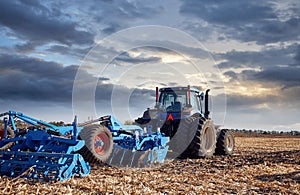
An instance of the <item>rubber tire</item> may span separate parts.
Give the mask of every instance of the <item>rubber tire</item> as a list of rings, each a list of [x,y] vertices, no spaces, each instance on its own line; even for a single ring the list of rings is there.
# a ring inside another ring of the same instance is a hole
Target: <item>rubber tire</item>
[[[229,129],[222,129],[219,134],[218,136],[217,143],[216,152],[214,152],[218,155],[232,155],[235,147],[235,141],[233,132],[228,130]]]
[[[83,157],[85,160],[91,163],[97,163],[95,162],[103,163],[107,161],[111,155],[111,154],[113,150],[113,142],[112,135],[108,128],[104,126],[100,125],[90,125],[85,127],[80,131],[79,138],[85,141],[85,145],[79,152]],[[104,153],[102,154],[97,153],[95,149],[94,144],[96,136],[100,134],[100,133],[105,136],[107,136],[108,140]]]
[[[215,127],[213,123],[210,119],[200,118],[199,117],[199,122],[197,131],[192,142],[189,146],[188,149],[188,153],[190,158],[207,157],[211,157],[215,153],[216,145],[216,141],[217,143],[216,136],[217,138]]]
[[[198,124],[198,117],[194,116],[193,116],[186,119],[182,119],[176,133],[172,138],[168,145],[169,145],[169,150],[173,150],[173,153],[168,153],[168,157],[169,159],[173,159],[177,157],[181,159],[183,159],[189,157],[189,152],[188,147],[191,143],[197,130]]]

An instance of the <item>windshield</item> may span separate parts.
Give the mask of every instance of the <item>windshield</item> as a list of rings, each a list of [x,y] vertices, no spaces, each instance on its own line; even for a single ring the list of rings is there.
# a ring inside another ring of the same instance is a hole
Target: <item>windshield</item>
[[[186,106],[187,98],[187,96],[186,91],[165,91],[167,92],[162,92],[160,95],[159,101],[162,106],[168,111],[174,111],[181,112],[182,108]]]

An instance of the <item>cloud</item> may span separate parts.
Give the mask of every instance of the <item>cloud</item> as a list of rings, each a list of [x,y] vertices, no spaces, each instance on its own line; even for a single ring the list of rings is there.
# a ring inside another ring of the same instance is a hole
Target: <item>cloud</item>
[[[128,27],[133,26],[129,24],[141,21],[144,21],[162,13],[164,8],[158,4],[154,3],[150,0],[146,0],[142,2],[136,1],[130,1],[116,0],[114,1],[89,1],[84,3],[79,6],[78,4],[74,4],[71,6],[73,10],[77,10],[81,15],[81,17],[86,19],[86,21],[90,21],[95,24],[97,28],[101,30],[101,34],[103,33],[106,35],[108,35]],[[85,15],[84,13],[89,13]]]
[[[278,68],[271,69],[267,69],[260,71],[253,71],[247,70],[249,71],[244,71],[240,74],[246,76],[245,79],[250,80],[254,80],[260,82],[267,82],[275,84],[275,83],[282,87],[283,88],[287,88],[296,86],[300,86],[300,76],[299,78],[300,72],[300,67],[276,67]]]
[[[131,56],[128,52],[125,52],[121,54],[114,59],[117,63],[129,63],[133,64],[140,63],[156,63],[161,62],[161,58],[157,57],[145,57],[139,56],[135,57]]]
[[[1,99],[14,100],[18,101],[21,100],[44,101],[63,101],[61,102],[71,101],[72,96],[72,88],[73,82],[78,66],[69,66],[65,67],[60,64],[53,62],[43,61],[39,59],[26,57],[27,56],[16,55],[0,54],[0,66],[1,64],[0,77]]]
[[[93,34],[84,30],[79,30],[76,22],[67,19],[67,18],[58,8],[54,7],[48,7],[39,3],[38,1],[0,1],[0,24],[4,27],[10,29],[14,36],[26,42],[17,46],[18,49],[24,50],[28,50],[33,48],[39,45],[44,44],[50,42],[58,42],[65,45],[69,46],[75,44],[79,45],[92,44],[94,36]]]
[[[294,87],[295,86],[300,86],[300,70],[298,58],[299,52],[299,44],[294,44],[286,47],[276,48],[267,49],[256,52],[250,51],[241,52],[235,51],[228,52],[224,54],[219,54],[217,55],[219,59],[225,59],[225,61],[219,64],[218,67],[225,70],[223,74],[233,80],[246,82],[251,81],[259,82],[263,85],[267,86],[276,85],[282,88]],[[242,71],[235,71],[239,69]]]
[[[65,105],[69,107],[72,100],[73,83],[78,69],[78,65],[66,66],[53,62],[45,61],[36,58],[32,58],[22,55],[18,55],[0,54],[0,77],[1,99],[2,102],[15,102],[16,105],[21,105],[16,102],[38,102],[39,107],[43,101],[47,105],[55,103],[61,105]],[[153,90],[142,89],[142,88],[131,89],[125,86],[109,84],[109,78],[99,78],[95,94],[95,101],[100,105],[100,109],[108,111],[111,107],[112,97],[112,92],[119,94],[118,98],[114,100],[117,105],[126,105],[124,101],[126,101],[124,94],[130,94],[130,107],[140,112],[143,110],[142,103],[148,103],[154,101],[155,94]],[[81,83],[78,87],[82,94],[85,94],[86,90],[89,90],[89,81],[91,81],[93,76],[83,71],[81,73],[85,83]],[[132,95],[129,93],[133,90]]]
[[[69,46],[59,45],[56,44],[49,47],[46,51],[51,52],[57,53],[62,55],[64,56],[68,55],[77,57],[82,58],[86,55],[88,54],[88,53],[91,49],[91,47],[84,48],[76,47]]]
[[[271,19],[277,18],[273,12],[273,10],[268,3],[262,3],[258,4],[257,2],[252,1],[250,2],[234,0],[226,1],[210,1],[210,2],[198,0],[189,0],[187,1],[183,1],[183,4],[181,8],[181,13],[191,15],[195,15],[209,22],[232,25],[239,24],[246,22],[251,22],[266,18]]]
[[[246,95],[228,94],[227,95],[227,103],[228,107],[233,107],[240,110],[251,112],[256,112],[260,109],[254,108],[258,105],[266,103],[274,103],[278,101],[279,100],[278,96],[274,95],[272,96],[268,95],[256,96],[251,96],[251,94]]]
[[[265,48],[259,51],[237,51],[233,50],[229,52],[222,54],[215,54],[215,57],[219,60],[223,60],[223,62],[218,65],[218,68],[224,69],[233,68],[249,67],[253,68],[258,67],[271,67],[275,68],[280,65],[292,65],[295,63],[295,59],[292,58],[291,55],[292,54],[296,55],[297,49],[300,46],[297,44],[293,44],[288,46],[278,47]]]
[[[259,44],[273,43],[286,41],[295,40],[299,37],[300,25],[299,10],[300,6],[299,2],[294,4],[290,3],[288,7],[283,9],[282,6],[273,1],[240,1],[236,0],[222,1],[209,1],[189,0],[187,1],[183,1],[180,11],[183,15],[190,16],[195,16],[211,24],[215,25],[215,28],[219,29],[219,32],[225,33],[228,38],[244,41],[245,42],[254,41]]]
[[[298,45],[297,50],[295,54],[294,59],[296,61],[296,65],[299,66],[300,66],[300,45]]]

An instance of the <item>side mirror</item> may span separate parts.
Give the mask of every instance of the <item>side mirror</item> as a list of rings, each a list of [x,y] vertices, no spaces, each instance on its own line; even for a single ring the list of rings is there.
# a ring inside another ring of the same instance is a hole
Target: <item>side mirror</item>
[[[205,96],[203,92],[199,95],[201,101],[203,101],[204,97]]]

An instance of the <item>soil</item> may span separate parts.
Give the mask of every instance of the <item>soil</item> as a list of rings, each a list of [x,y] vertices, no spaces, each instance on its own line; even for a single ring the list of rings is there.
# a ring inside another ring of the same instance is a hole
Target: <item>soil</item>
[[[5,176],[0,176],[0,193],[3,194],[300,194],[300,137],[282,136],[266,136],[236,135],[236,146],[234,155],[230,156],[217,156],[207,159],[195,159],[175,160],[171,162],[167,162],[161,166],[155,168],[135,169],[116,168],[107,166],[92,165],[91,174],[84,178],[73,178],[67,181],[59,182],[54,181],[50,182],[31,180],[20,178],[9,178]]]

